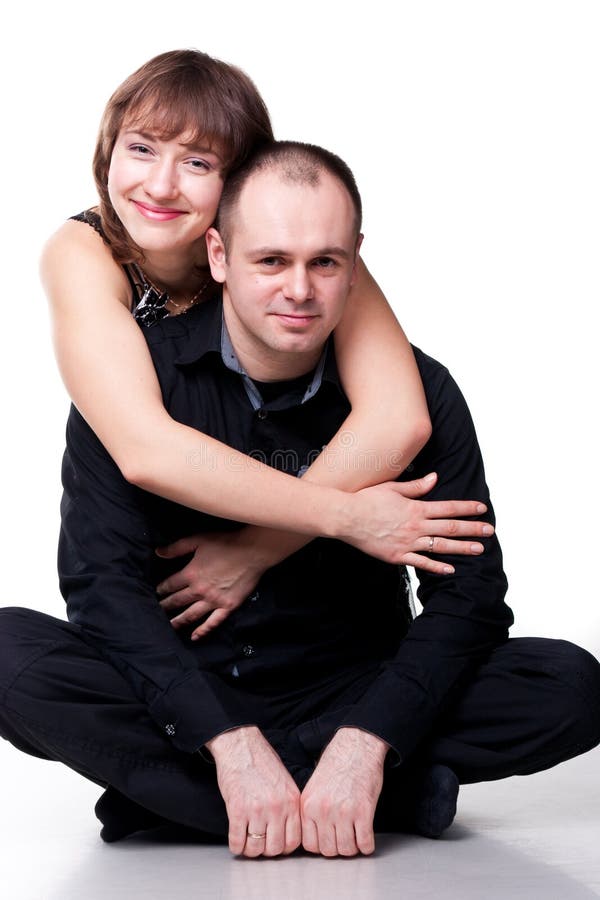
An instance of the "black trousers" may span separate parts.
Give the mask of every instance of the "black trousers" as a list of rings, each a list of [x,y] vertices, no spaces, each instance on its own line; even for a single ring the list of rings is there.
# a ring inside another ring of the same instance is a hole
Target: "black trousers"
[[[217,786],[215,767],[201,755],[179,752],[148,715],[146,708],[135,696],[126,680],[82,638],[76,626],[32,610],[0,608],[0,733],[17,748],[31,755],[62,762],[100,785],[111,787],[146,809],[170,821],[215,834],[227,834],[226,810]],[[456,697],[410,760],[386,769],[380,807],[393,810],[395,796],[417,768],[441,762],[454,770],[462,784],[536,772],[589,750],[600,742],[600,664],[586,651],[568,642],[538,638],[515,638],[494,650]],[[242,695],[254,722],[263,730],[298,783],[305,783],[320,753],[353,702],[359,698],[375,675],[374,670],[344,674],[307,692]]]

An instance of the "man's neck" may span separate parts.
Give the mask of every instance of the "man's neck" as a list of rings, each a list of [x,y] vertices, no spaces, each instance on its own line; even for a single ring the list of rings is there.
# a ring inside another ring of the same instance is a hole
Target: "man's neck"
[[[315,369],[323,352],[324,344],[309,353],[279,352],[265,345],[254,339],[241,328],[237,327],[237,323],[229,313],[228,307],[225,303],[223,308],[224,318],[224,324],[227,329],[232,346],[238,360],[246,374],[252,379],[261,382],[271,382],[288,381],[310,373]]]

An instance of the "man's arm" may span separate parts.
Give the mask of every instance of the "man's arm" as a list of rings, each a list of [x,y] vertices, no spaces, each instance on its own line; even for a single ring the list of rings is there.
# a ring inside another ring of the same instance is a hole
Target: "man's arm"
[[[195,752],[209,739],[229,728],[251,724],[225,683],[212,673],[199,669],[197,658],[174,632],[165,613],[159,606],[149,573],[155,564],[154,547],[159,537],[145,513],[140,490],[127,483],[92,431],[76,411],[72,409],[67,428],[67,450],[63,464],[62,526],[58,558],[61,590],[66,599],[69,618],[83,629],[83,635],[126,678],[157,724],[180,751]]]
[[[495,646],[506,639],[514,617],[504,602],[507,583],[503,570],[500,546],[495,535],[483,540],[485,547],[483,555],[454,557],[455,574],[443,577],[420,571],[418,595],[424,609],[412,624],[396,655],[382,666],[378,677],[362,699],[348,715],[344,725],[361,728],[383,739],[404,760],[427,735],[436,720],[468,677]],[[483,462],[469,410],[457,385],[445,368],[417,352],[426,388],[433,426],[433,436],[416,460],[410,478],[435,469],[439,478],[428,499],[435,500],[475,497],[487,505],[486,521],[495,522],[485,478]]]
[[[487,540],[483,555],[454,558],[455,574],[440,577],[425,571],[419,572],[419,597],[425,609],[411,625],[395,656],[381,666],[380,673],[358,703],[352,708],[326,748],[301,797],[302,836],[305,849],[327,855],[369,853],[374,849],[373,816],[383,781],[384,760],[390,747],[404,760],[430,732],[434,724],[463,683],[494,646],[506,639],[513,615],[503,601],[507,586],[498,539],[494,536]],[[411,478],[432,470],[438,471],[438,482],[428,496],[432,501],[475,496],[487,505],[486,521],[494,522],[481,456],[470,414],[460,391],[447,370],[418,352],[417,357],[422,370],[433,424],[433,436],[416,460]]]

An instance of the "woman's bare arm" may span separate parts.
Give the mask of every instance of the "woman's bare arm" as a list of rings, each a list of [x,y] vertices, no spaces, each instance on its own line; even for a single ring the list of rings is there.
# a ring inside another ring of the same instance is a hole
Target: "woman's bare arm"
[[[356,284],[352,287],[342,320],[334,332],[337,363],[343,385],[352,406],[351,414],[327,447],[327,452],[316,460],[310,474],[311,479],[327,485],[321,474],[324,467],[336,474],[335,486],[348,490],[355,490],[398,477],[431,436],[431,426],[424,391],[412,349],[398,321],[383,294],[363,263],[359,260]]]
[[[130,288],[122,268],[114,262],[107,246],[93,229],[81,222],[67,221],[45,246],[41,264],[42,281],[49,297],[57,359],[67,389],[76,406],[108,450],[128,481],[172,500],[215,515],[310,535],[344,536],[352,526],[345,492],[391,477],[386,472],[373,474],[344,462],[349,455],[343,432],[331,442],[331,456],[324,464],[315,463],[305,483],[263,465],[201,433],[174,421],[164,408],[159,385],[143,335],[129,312]],[[347,422],[352,430],[359,425],[360,405]],[[341,440],[341,465],[330,465]],[[349,453],[363,454],[364,441]],[[342,336],[342,365],[344,361],[346,337]]]
[[[164,407],[159,385],[146,342],[130,311],[130,288],[122,268],[116,264],[99,235],[86,224],[72,221],[66,222],[45,246],[41,262],[41,278],[49,299],[57,360],[66,388],[74,403],[109,452],[128,481],[174,501],[219,516],[277,528],[290,528],[306,534],[335,534],[345,526],[344,495],[341,491],[300,484],[298,480],[275,470],[171,418]]]

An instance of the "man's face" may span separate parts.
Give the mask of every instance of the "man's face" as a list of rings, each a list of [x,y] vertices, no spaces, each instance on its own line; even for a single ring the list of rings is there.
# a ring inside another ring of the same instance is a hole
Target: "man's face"
[[[316,186],[284,182],[277,170],[254,174],[244,186],[231,225],[227,256],[217,231],[211,229],[207,236],[212,272],[217,281],[224,282],[224,316],[236,352],[248,374],[260,380],[277,380],[306,373],[316,364],[325,341],[341,318],[350,287],[354,280],[357,245],[354,208],[350,197],[341,182],[323,171]]]

